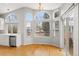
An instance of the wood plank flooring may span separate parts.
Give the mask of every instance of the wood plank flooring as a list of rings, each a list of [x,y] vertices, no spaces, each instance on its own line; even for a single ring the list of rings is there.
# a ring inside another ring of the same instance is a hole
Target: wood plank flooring
[[[4,46],[0,46],[0,56],[63,56],[64,55],[64,51],[63,53],[62,49],[56,47],[51,45],[37,44],[29,44],[31,45],[26,45],[18,47],[10,47]]]

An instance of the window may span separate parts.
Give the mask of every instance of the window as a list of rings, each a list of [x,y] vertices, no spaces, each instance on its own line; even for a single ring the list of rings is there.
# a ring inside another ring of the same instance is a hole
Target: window
[[[33,18],[32,13],[27,13],[25,16],[25,20],[28,22],[32,22]]]
[[[17,23],[17,21],[18,23],[17,18],[15,13],[12,13],[8,14],[8,15],[5,20],[6,23]]]
[[[45,21],[51,18],[49,16],[47,13],[43,12],[37,12],[36,15],[36,33],[35,31],[37,37],[38,36],[49,36],[50,34],[50,25],[48,21]]]
[[[54,28],[53,26],[54,37],[55,39],[59,39],[60,35],[59,28],[59,20],[53,22]]]
[[[49,30],[50,30],[49,22],[38,22],[36,25],[36,36],[49,36],[50,32]]]
[[[59,21],[55,21],[55,30],[59,30]]]
[[[17,32],[17,24],[8,24],[8,33],[12,34],[16,34]]]
[[[50,17],[48,13],[44,12],[37,12],[36,15],[36,21],[37,21],[41,22],[45,20],[50,19]]]
[[[11,33],[12,31],[12,26],[8,24],[8,33]]]
[[[38,36],[50,36],[50,30],[49,32],[50,28],[50,25],[48,21],[45,21],[49,19],[50,19],[49,14],[48,14],[45,12],[37,12],[35,15],[35,19],[33,21],[33,14],[31,13],[26,13],[25,16],[24,26],[25,30],[24,30],[27,36],[33,36],[31,35]],[[33,25],[34,25],[34,26],[33,27]],[[33,33],[33,31],[34,31],[34,32]]]
[[[17,33],[17,24],[13,24],[13,33]]]
[[[25,24],[26,32],[27,36],[31,36],[32,34],[32,25],[31,27],[33,18],[32,13],[27,13],[25,16]]]
[[[54,19],[58,18],[61,14],[61,10],[58,8],[57,10],[56,8],[53,12],[53,19]]]
[[[56,11],[54,17],[57,18],[55,17],[59,17],[60,13],[58,10],[57,13]]]

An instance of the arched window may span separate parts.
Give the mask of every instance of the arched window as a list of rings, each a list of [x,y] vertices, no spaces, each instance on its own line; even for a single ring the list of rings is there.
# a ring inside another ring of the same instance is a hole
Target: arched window
[[[36,15],[36,20],[39,21],[44,21],[46,19],[50,19],[50,17],[48,13],[44,12],[40,11],[42,12],[37,12]]]
[[[25,16],[25,24],[24,22],[25,25],[27,36],[31,36],[32,34],[32,25],[31,27],[32,23],[31,22],[33,21],[33,17],[32,13],[26,13]]]
[[[31,22],[33,20],[33,16],[32,13],[27,13],[25,16],[25,20],[29,22]]]
[[[50,25],[48,21],[46,21],[50,19],[50,18],[49,14],[47,12],[39,11],[41,12],[37,12],[36,15],[36,33],[35,31],[37,37],[38,36],[50,36],[50,31],[49,33],[50,29]]]
[[[8,15],[5,20],[6,23],[16,23],[17,22],[17,18],[15,13],[12,13],[8,14]]]

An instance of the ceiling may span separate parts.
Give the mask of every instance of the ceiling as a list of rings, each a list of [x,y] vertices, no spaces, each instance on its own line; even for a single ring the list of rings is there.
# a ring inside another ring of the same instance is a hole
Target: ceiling
[[[19,8],[26,7],[34,9],[39,9],[39,3],[0,3],[0,14],[3,14],[9,12],[13,10],[15,10]],[[42,3],[43,9],[46,10],[52,10],[57,8],[61,6],[63,4],[61,3]]]

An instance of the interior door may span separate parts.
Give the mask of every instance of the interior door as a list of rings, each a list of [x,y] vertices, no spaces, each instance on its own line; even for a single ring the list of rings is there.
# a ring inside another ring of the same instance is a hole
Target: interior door
[[[70,23],[70,18],[66,18],[65,20],[64,29],[64,45],[66,53],[66,55],[73,55],[73,27]]]

